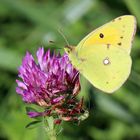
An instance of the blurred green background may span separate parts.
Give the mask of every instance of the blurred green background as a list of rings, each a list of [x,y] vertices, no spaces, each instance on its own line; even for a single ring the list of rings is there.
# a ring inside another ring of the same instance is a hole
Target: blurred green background
[[[45,137],[41,128],[31,129],[25,129],[26,124],[31,121],[25,113],[25,104],[22,102],[21,97],[16,94],[15,89],[16,85],[15,80],[17,77],[17,69],[21,62],[22,58],[28,49],[34,56],[37,49],[41,44],[46,48],[55,48],[59,47],[63,48],[66,44],[64,40],[57,30],[62,29],[71,45],[75,45],[88,33],[99,26],[119,16],[131,14],[136,16],[138,24],[137,25],[137,33],[134,41],[131,55],[133,60],[132,72],[127,82],[113,95],[107,95],[97,90],[88,83],[83,77],[81,81],[82,87],[81,96],[85,95],[85,103],[90,112],[89,118],[81,123],[79,126],[71,123],[64,123],[63,127],[64,129],[62,133],[57,137],[61,140],[140,140],[140,29],[140,0],[0,0],[0,140],[45,140]],[[49,44],[50,40],[55,42],[55,44]],[[63,54],[63,49],[60,50]]]

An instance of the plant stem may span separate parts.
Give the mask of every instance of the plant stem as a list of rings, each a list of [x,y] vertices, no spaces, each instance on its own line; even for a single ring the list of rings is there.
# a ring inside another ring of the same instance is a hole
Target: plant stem
[[[56,136],[56,132],[54,124],[54,120],[53,117],[49,117],[45,120],[47,121],[44,121],[44,124],[48,125],[45,127],[45,129],[47,133],[47,135],[49,140],[57,140]]]
[[[49,140],[56,140],[56,134],[55,130],[50,130],[48,133]]]

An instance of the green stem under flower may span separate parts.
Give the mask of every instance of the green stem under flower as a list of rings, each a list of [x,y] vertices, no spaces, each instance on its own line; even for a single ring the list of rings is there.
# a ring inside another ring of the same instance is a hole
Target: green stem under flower
[[[49,140],[57,140],[56,136],[56,132],[54,122],[54,120],[52,116],[51,117],[47,117],[45,121],[45,119],[44,117],[43,123],[45,127],[45,131],[47,132],[47,137],[48,135]],[[47,126],[46,127],[46,125],[47,125]]]
[[[49,140],[57,140],[56,135],[56,134],[55,130],[51,130],[48,132],[48,136]]]

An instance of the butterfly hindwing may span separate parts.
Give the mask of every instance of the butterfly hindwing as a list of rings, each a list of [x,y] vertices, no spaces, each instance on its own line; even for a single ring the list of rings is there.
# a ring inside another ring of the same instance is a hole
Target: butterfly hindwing
[[[130,73],[131,67],[131,59],[129,55],[123,50],[114,46],[110,45],[109,46],[105,45],[100,45],[99,44],[95,45],[89,46],[88,50],[85,54],[83,58],[81,58],[81,64],[80,62],[78,68],[80,72],[80,73],[86,77],[95,87],[102,90],[102,91],[110,93],[114,91],[120,87],[126,80],[128,77]],[[96,49],[92,49],[93,46]]]

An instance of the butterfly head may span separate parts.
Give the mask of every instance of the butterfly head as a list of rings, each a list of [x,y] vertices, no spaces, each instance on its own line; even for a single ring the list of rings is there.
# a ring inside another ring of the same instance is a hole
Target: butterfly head
[[[65,46],[64,49],[68,56],[70,60],[74,67],[75,66],[76,67],[79,63],[79,59],[78,58],[76,49],[75,48],[77,47],[71,46]]]
[[[74,51],[74,47],[72,46],[68,46],[68,45],[64,47],[65,52],[69,55]]]

